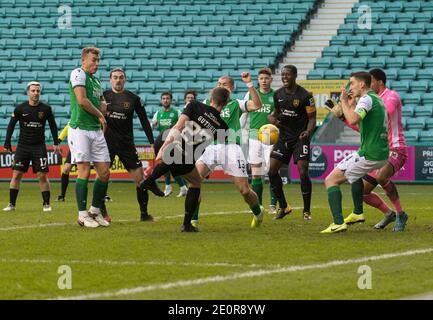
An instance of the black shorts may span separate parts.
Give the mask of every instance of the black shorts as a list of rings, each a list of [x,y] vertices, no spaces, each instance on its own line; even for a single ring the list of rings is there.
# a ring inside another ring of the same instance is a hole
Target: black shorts
[[[126,170],[131,171],[129,170],[134,170],[142,167],[142,163],[138,156],[137,150],[134,145],[130,143],[126,144],[122,144],[118,142],[108,142],[107,140],[107,144],[109,151],[110,158],[111,164],[116,156],[117,155],[124,166]]]
[[[288,165],[293,154],[293,156],[295,165],[299,160],[305,160],[309,161],[310,155],[310,144],[309,140],[301,140],[297,139],[292,141],[285,141],[279,140],[273,147],[270,157],[278,160]]]
[[[47,150],[45,144],[37,145],[30,145],[18,144],[15,154],[14,159],[13,166],[13,170],[17,170],[23,172],[27,172],[31,160],[32,164],[33,173],[44,172],[46,173],[49,172],[47,157]]]
[[[171,174],[175,177],[187,174],[192,171],[195,167],[195,164],[171,164],[169,165]],[[162,139],[163,133],[162,133],[155,139],[154,143],[154,147],[155,155],[157,155],[164,142]]]

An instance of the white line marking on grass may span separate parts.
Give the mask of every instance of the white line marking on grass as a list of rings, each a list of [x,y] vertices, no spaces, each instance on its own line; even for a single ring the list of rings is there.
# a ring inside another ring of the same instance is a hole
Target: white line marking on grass
[[[213,283],[223,282],[232,280],[236,280],[270,275],[274,274],[309,270],[314,269],[324,269],[332,267],[359,263],[363,263],[369,261],[373,261],[420,254],[433,253],[433,248],[428,248],[396,253],[389,253],[381,255],[365,257],[355,259],[339,260],[335,260],[324,263],[307,265],[290,266],[268,270],[258,270],[234,273],[229,275],[221,276],[220,275],[198,279],[190,280],[182,280],[174,282],[164,283],[145,286],[141,286],[133,288],[125,288],[114,291],[99,292],[67,297],[63,296],[59,296],[52,299],[67,300],[72,300],[95,299],[122,296],[160,290]]]
[[[433,300],[433,292],[429,292],[427,293],[405,297],[404,297],[399,300]]]
[[[55,222],[57,223],[36,224],[17,226],[13,226],[0,228],[0,231],[12,231],[24,229],[40,228],[55,227],[60,226],[75,225],[76,223]],[[242,213],[247,213],[251,211],[245,210],[243,211],[223,211],[203,213],[199,214],[202,216],[223,215],[228,215]],[[180,215],[167,216],[155,217],[161,219],[172,219],[181,217],[185,216],[182,214],[178,214]],[[118,220],[114,220],[113,223],[120,222],[139,222],[139,219],[122,219]]]
[[[63,260],[41,259],[15,259],[1,258],[0,263],[28,264],[76,264],[99,265],[126,266],[129,265],[133,266],[146,265],[165,265],[169,266],[173,265],[178,266],[188,266],[211,267],[245,267],[249,268],[264,267],[268,267],[265,265],[247,264],[237,264],[222,262],[204,262],[200,263],[190,262],[164,261],[132,261],[134,260],[126,261],[100,260]],[[269,268],[276,266],[274,265],[270,265]]]

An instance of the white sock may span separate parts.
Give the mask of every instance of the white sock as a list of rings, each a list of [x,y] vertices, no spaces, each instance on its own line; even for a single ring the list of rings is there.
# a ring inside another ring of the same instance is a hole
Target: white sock
[[[84,211],[79,211],[79,218],[84,218],[88,216],[88,212],[86,210]]]
[[[185,186],[183,186],[182,185],[181,190],[186,191],[189,189]]]
[[[100,208],[98,208],[91,206],[89,210],[92,214],[100,214]]]

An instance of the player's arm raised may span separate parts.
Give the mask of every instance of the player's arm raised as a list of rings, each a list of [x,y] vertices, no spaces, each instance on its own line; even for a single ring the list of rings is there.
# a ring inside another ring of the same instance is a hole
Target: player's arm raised
[[[157,156],[155,160],[157,163],[162,161],[164,152],[168,145],[169,145],[174,141],[180,136],[183,129],[185,128],[186,122],[190,120],[190,118],[184,114],[181,114],[180,118],[179,119],[175,125],[171,128],[162,146],[159,151]]]
[[[344,87],[342,87],[341,90],[341,94],[340,99],[343,112],[343,113],[348,124],[352,126],[352,125],[356,125],[362,120],[361,116],[357,113],[353,107],[353,103],[349,97],[348,93]]]
[[[85,87],[81,86],[77,86],[73,89],[77,99],[77,101],[80,107],[89,113],[92,114],[97,117],[102,126],[104,133],[107,125],[105,117],[99,109],[95,107],[87,97]]]
[[[259,95],[252,81],[251,74],[247,72],[243,72],[241,76],[242,76],[242,81],[247,85],[249,94],[251,98],[251,100],[247,101],[246,106],[247,113],[248,112],[250,112],[258,110],[262,108],[262,103]]]

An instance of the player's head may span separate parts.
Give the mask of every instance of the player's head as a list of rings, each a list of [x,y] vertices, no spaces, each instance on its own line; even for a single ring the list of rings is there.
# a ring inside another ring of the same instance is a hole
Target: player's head
[[[117,93],[122,92],[123,92],[126,80],[126,75],[125,71],[122,68],[118,67],[120,68],[115,68],[110,71],[110,81],[112,88],[113,91]]]
[[[210,98],[210,102],[212,106],[218,109],[222,109],[225,105],[226,106],[230,98],[230,91],[227,89],[223,87],[215,87],[211,92]]]
[[[286,65],[282,68],[281,73],[281,78],[283,86],[287,88],[293,87],[296,83],[297,73],[297,68],[293,65]]]
[[[98,48],[94,47],[87,47],[82,49],[81,59],[82,61],[82,65],[83,69],[91,74],[95,74],[98,69],[100,61],[100,51]]]
[[[197,92],[194,90],[187,90],[184,95],[184,100],[185,104],[187,104],[191,102],[196,100],[197,96]]]
[[[222,87],[228,90],[230,91],[228,92],[233,92],[235,88],[235,84],[233,78],[229,76],[223,76],[219,78],[217,84],[218,87]]]
[[[370,73],[362,71],[360,72],[355,72],[350,75],[350,89],[354,97],[360,97],[364,94],[369,90],[370,90],[371,82],[371,77]]]
[[[272,77],[272,72],[270,68],[262,68],[264,69],[260,69],[258,73],[258,81],[260,89],[266,92],[267,92],[271,89]]]
[[[172,93],[170,91],[166,91],[161,94],[160,102],[162,106],[166,109],[170,108],[170,107],[172,100]]]
[[[32,81],[27,84],[26,89],[27,95],[29,99],[29,102],[32,102],[33,104],[37,104],[39,101],[41,93],[42,87],[40,83],[36,81]]]
[[[369,71],[369,72],[371,76],[371,89],[377,93],[381,92],[385,87],[386,89],[386,75],[384,71],[380,69],[373,69]]]

